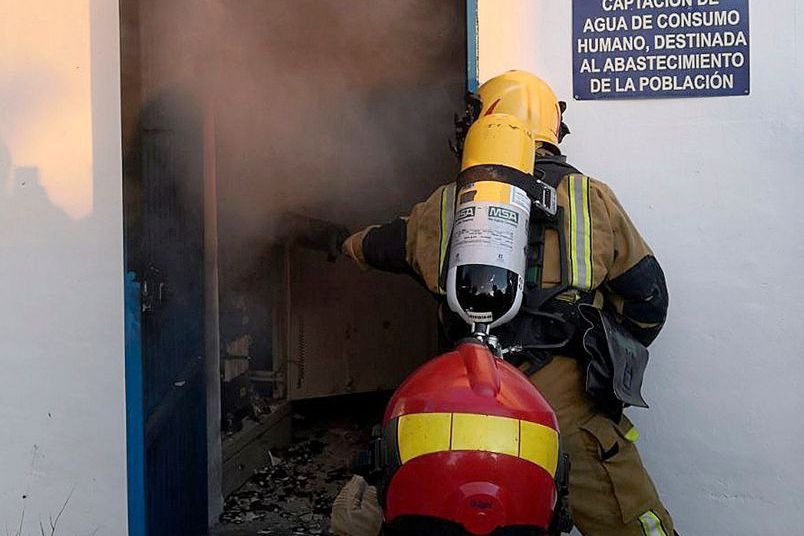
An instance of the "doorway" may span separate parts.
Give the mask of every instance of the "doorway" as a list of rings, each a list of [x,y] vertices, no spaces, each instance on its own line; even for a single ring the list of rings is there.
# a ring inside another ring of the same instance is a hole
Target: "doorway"
[[[336,417],[349,419],[349,403],[326,402],[391,391],[418,364],[436,353],[436,302],[413,281],[397,275],[364,272],[343,258],[331,263],[324,254],[298,247],[282,233],[285,214],[333,221],[355,230],[407,214],[414,204],[454,177],[458,164],[449,151],[453,113],[461,111],[466,83],[466,9],[463,1],[385,0],[368,3],[357,0],[195,1],[121,0],[122,76],[126,265],[133,288],[126,306],[139,320],[139,330],[129,330],[127,342],[138,339],[142,381],[142,484],[129,495],[142,495],[141,533],[149,536],[205,533],[222,511],[224,500],[270,462],[271,447],[289,441],[294,417],[319,403],[344,408]]]

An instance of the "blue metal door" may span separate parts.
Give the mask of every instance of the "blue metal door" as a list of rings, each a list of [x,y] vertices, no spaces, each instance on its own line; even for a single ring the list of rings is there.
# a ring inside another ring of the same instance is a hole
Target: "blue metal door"
[[[133,144],[126,156],[125,200],[127,269],[140,291],[130,299],[139,299],[139,347],[129,344],[128,364],[136,368],[138,352],[141,377],[141,449],[143,486],[144,526],[147,536],[197,536],[207,533],[206,385],[204,369],[203,175],[203,139],[201,115],[182,95],[163,95],[150,101],[142,108]],[[129,428],[136,431],[136,423],[130,413]],[[129,329],[129,337],[137,337],[137,330]]]

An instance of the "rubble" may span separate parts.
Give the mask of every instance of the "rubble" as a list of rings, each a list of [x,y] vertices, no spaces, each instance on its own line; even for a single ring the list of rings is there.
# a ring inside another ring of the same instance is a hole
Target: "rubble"
[[[268,454],[273,463],[257,470],[245,485],[226,500],[217,534],[268,534],[275,536],[329,535],[329,520],[332,504],[339,491],[352,475],[352,467],[357,454],[369,447],[372,425],[380,421],[377,409],[382,409],[382,402],[373,404],[368,416],[364,408],[339,414],[331,407],[327,410],[335,414],[310,416],[294,415],[293,443],[286,449],[272,451]],[[226,527],[248,529],[248,531],[227,532]]]

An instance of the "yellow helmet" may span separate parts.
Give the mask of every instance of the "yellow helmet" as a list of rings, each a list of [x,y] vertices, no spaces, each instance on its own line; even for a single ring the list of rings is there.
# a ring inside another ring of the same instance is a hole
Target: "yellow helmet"
[[[481,117],[469,128],[463,148],[461,171],[480,165],[501,165],[516,169],[524,173],[533,174],[536,145],[534,137],[527,125],[516,117],[501,113],[493,113]]]
[[[480,117],[492,114],[509,114],[523,122],[531,132],[535,140],[557,147],[562,136],[562,108],[555,94],[548,84],[533,74],[519,70],[512,70],[493,78],[482,84],[478,90],[478,95],[482,103]]]

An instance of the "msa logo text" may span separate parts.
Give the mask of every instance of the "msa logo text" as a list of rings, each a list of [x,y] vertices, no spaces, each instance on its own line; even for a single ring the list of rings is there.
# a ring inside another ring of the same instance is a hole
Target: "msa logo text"
[[[501,207],[495,207],[493,206],[488,208],[488,214],[489,218],[500,220],[512,223],[516,225],[518,222],[518,212]]]
[[[460,221],[465,219],[475,217],[475,207],[466,207],[459,210],[456,215],[456,221]]]

